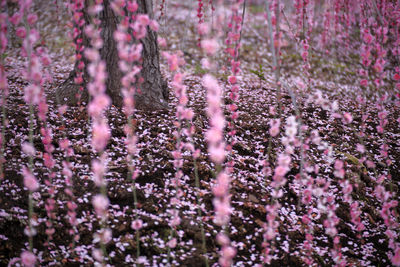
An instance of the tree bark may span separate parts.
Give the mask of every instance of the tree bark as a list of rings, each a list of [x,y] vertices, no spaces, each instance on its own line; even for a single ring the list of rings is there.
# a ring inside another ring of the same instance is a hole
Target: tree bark
[[[142,59],[142,67],[141,76],[144,80],[135,96],[136,108],[146,110],[155,110],[168,108],[168,87],[160,72],[159,51],[157,40],[157,33],[147,27],[147,36],[139,41],[143,44]],[[112,100],[113,106],[122,107],[123,101],[122,96],[120,91],[122,74],[118,66],[119,60],[116,41],[113,36],[119,22],[119,18],[115,14],[110,5],[110,0],[103,0],[103,9],[99,15],[102,39],[104,44],[100,52],[101,58],[105,61],[108,75],[106,83],[107,88],[106,91]],[[76,105],[78,102],[79,89],[82,85],[75,84],[74,80],[78,71],[78,67],[76,63],[74,69],[70,74],[68,78],[57,88],[56,92],[57,98],[60,103],[71,105]],[[153,18],[152,0],[137,0],[139,6],[138,13],[148,14],[150,18]],[[85,87],[89,80],[89,76],[86,70],[83,76],[83,85],[84,89],[80,99],[81,102],[88,102],[88,93]],[[77,38],[82,38],[84,47],[89,47],[89,39],[83,34]],[[85,24],[89,24],[90,18],[85,10],[84,13]],[[84,59],[85,67],[88,62]]]

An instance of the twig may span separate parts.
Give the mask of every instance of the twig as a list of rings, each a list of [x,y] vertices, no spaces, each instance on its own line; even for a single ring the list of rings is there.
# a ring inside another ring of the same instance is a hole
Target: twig
[[[273,67],[277,89],[278,112],[280,118],[281,114],[281,92],[279,84],[279,71],[277,65],[277,57],[275,52],[274,41],[272,25],[271,19],[271,15],[269,1],[266,1],[266,5],[267,15],[269,34],[270,40],[270,47],[272,55],[273,63]]]
[[[236,45],[236,49],[234,50],[237,50],[235,61],[237,61],[239,59],[240,53],[240,45],[242,37],[242,33],[244,22],[246,8],[246,4],[247,0],[244,0],[242,13],[242,17],[241,26],[239,34],[239,39]]]

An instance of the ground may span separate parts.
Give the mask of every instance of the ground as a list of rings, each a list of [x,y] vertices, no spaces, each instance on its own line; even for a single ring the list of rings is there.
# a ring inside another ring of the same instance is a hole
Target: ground
[[[399,199],[400,170],[400,153],[399,106],[393,101],[386,101],[384,106],[388,113],[388,122],[382,135],[375,130],[379,123],[377,101],[357,85],[354,69],[359,68],[359,61],[348,53],[332,50],[330,54],[319,53],[317,48],[311,54],[311,76],[315,85],[312,89],[299,87],[299,79],[305,80],[301,58],[288,36],[287,44],[282,50],[282,78],[295,94],[307,138],[315,128],[324,142],[331,147],[334,157],[345,161],[346,178],[355,186],[351,198],[360,202],[362,221],[367,228],[359,235],[351,221],[349,204],[344,199],[339,179],[333,175],[334,165],[324,154],[324,150],[312,143],[306,153],[306,160],[312,166],[319,165],[318,173],[314,168],[306,171],[313,177],[323,177],[331,183],[329,190],[335,197],[341,250],[348,263],[354,266],[388,266],[388,240],[385,234],[386,227],[380,215],[381,204],[374,196],[376,173],[391,174],[392,180],[383,182],[394,194],[393,199]],[[108,223],[112,230],[113,239],[107,246],[110,264],[117,266],[133,263],[136,256],[135,231],[130,228],[136,214],[145,223],[140,232],[140,251],[148,265],[167,265],[167,240],[171,230],[168,224],[170,200],[176,193],[170,181],[175,172],[172,154],[176,141],[173,136],[176,98],[170,88],[170,110],[145,113],[139,111],[134,114],[139,153],[135,164],[140,171],[136,183],[139,207],[134,211],[132,183],[127,177],[123,126],[127,121],[121,111],[112,106],[106,113],[112,132],[112,138],[107,147],[108,162],[107,181],[107,194],[110,200]],[[270,139],[268,122],[274,117],[269,107],[277,107],[277,95],[266,38],[266,27],[258,6],[249,6],[242,38],[239,112],[241,116],[235,122],[237,132],[232,154],[227,157],[235,162],[231,189],[233,212],[229,227],[229,235],[238,251],[234,261],[234,266],[252,266],[261,262],[263,226],[266,216],[265,205],[271,201],[271,176],[264,175],[262,161],[267,159],[269,143],[272,150],[270,164],[274,166],[277,153],[283,146],[279,137]],[[42,265],[89,266],[93,264],[93,235],[99,227],[91,202],[91,197],[99,192],[91,179],[90,162],[97,155],[91,150],[88,119],[84,110],[72,106],[62,118],[58,113],[56,101],[49,97],[48,125],[53,129],[54,156],[57,162],[55,170],[57,175],[53,182],[56,186],[56,212],[54,240],[46,247],[44,202],[48,198],[47,187],[44,182],[49,173],[43,165],[42,153],[37,152],[34,161],[35,175],[41,182],[40,190],[33,194],[35,215],[38,219],[37,234],[34,238],[34,250]],[[189,105],[194,110],[195,146],[203,152],[197,162],[201,184],[200,190],[195,187],[193,158],[184,153],[183,177],[181,186],[184,192],[180,209],[182,222],[178,227],[178,245],[172,252],[172,264],[178,266],[204,266],[199,221],[203,222],[206,234],[207,257],[214,264],[218,258],[215,236],[221,230],[212,222],[213,212],[211,186],[214,180],[215,165],[208,158],[204,133],[209,127],[206,113],[205,90],[201,85],[201,76],[205,73],[200,64],[201,54],[196,45],[195,10],[182,5],[170,5],[161,25],[160,36],[167,38],[168,45],[163,51],[184,50],[186,76],[184,82],[188,89]],[[11,92],[5,108],[8,121],[5,131],[6,149],[5,177],[0,187],[0,265],[6,265],[28,247],[28,239],[23,233],[27,223],[28,192],[23,185],[22,166],[27,164],[28,158],[21,150],[21,143],[27,140],[29,111],[23,99],[23,89],[26,84],[19,73],[24,59],[18,56],[18,48],[12,48],[6,60],[6,69]],[[300,159],[296,150],[280,202],[278,236],[273,243],[274,256],[271,266],[298,266],[305,265],[302,259],[306,227],[300,218],[306,211],[304,207],[298,207],[300,191],[294,185],[295,176],[299,173]],[[73,149],[73,192],[76,197],[80,239],[76,244],[76,255],[71,255],[69,247],[71,240],[67,218],[65,180],[60,171],[64,155],[57,142],[65,135],[71,141]],[[331,266],[333,262],[329,252],[333,245],[332,238],[326,234],[323,222],[327,215],[318,208],[314,199],[309,227],[314,232],[313,259],[318,266]],[[71,49],[64,45],[61,33],[57,33],[60,41],[51,40],[53,82],[45,84],[47,94],[51,96],[57,86],[65,79],[72,68]],[[365,130],[364,145],[376,167],[368,168],[359,162],[360,154],[355,148],[360,141],[358,134],[362,126]],[[289,89],[282,86],[282,123],[295,112]],[[354,121],[347,124],[325,107],[336,100],[338,105],[338,114],[351,113]],[[37,151],[43,151],[38,121],[35,117],[34,130],[34,143]],[[382,144],[387,144],[391,165],[386,164],[379,151]],[[226,85],[227,70],[221,69],[216,75],[222,85]],[[196,195],[201,195],[203,217],[198,217]],[[266,80],[260,80],[254,73],[262,63]],[[170,81],[171,75],[164,62],[162,68],[164,76]],[[358,102],[357,96],[364,94],[368,97],[364,106]],[[223,67],[225,58],[222,54],[215,59]],[[188,17],[192,18],[192,24],[184,25]],[[363,126],[362,115],[369,115]],[[225,104],[230,103],[229,96],[224,96]],[[321,91],[320,99],[316,89]]]

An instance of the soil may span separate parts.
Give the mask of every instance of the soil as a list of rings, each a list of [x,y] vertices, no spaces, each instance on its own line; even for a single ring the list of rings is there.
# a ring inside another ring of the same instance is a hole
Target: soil
[[[400,130],[398,121],[400,110],[395,101],[386,101],[383,106],[388,113],[388,122],[382,135],[375,129],[379,123],[377,101],[374,95],[369,96],[365,105],[360,105],[355,96],[366,92],[354,86],[354,78],[349,73],[336,71],[333,63],[338,59],[317,55],[312,63],[313,79],[327,102],[338,101],[338,113],[351,112],[354,121],[348,124],[310,99],[315,95],[316,89],[300,89],[291,83],[291,89],[295,90],[303,124],[307,126],[303,134],[307,139],[313,129],[318,130],[322,140],[331,146],[334,157],[345,161],[346,177],[355,186],[351,197],[360,203],[362,221],[367,228],[359,234],[351,221],[350,206],[344,199],[339,179],[333,175],[334,165],[317,145],[310,144],[305,159],[312,166],[318,165],[320,171],[309,170],[309,176],[323,178],[330,182],[329,192],[335,196],[338,235],[340,239],[340,247],[346,261],[353,266],[389,266],[387,229],[380,215],[382,204],[374,196],[377,174],[391,174],[391,180],[385,180],[384,185],[393,192],[393,199],[399,199],[400,173]],[[135,182],[138,200],[138,209],[134,208],[132,182],[128,177],[123,127],[127,123],[124,114],[113,106],[106,113],[111,129],[112,137],[107,147],[108,169],[106,173],[107,193],[110,202],[107,224],[112,230],[112,239],[107,246],[108,263],[115,266],[132,265],[137,255],[136,234],[130,225],[137,215],[145,223],[140,231],[140,254],[146,265],[159,266],[167,265],[168,250],[166,245],[171,229],[168,223],[171,198],[176,195],[171,179],[175,174],[171,152],[175,149],[174,127],[176,98],[172,93],[174,88],[170,88],[169,110],[149,112],[137,111],[134,116],[138,141],[138,152],[135,162],[139,175]],[[34,158],[34,173],[41,183],[40,190],[33,194],[37,233],[34,237],[34,253],[38,256],[39,266],[93,266],[92,249],[98,246],[93,243],[93,236],[99,229],[99,224],[90,199],[100,191],[92,182],[91,161],[97,158],[90,145],[90,127],[85,109],[70,106],[63,117],[58,114],[56,101],[49,97],[48,127],[52,128],[56,176],[51,180],[55,186],[56,217],[53,221],[56,231],[49,243],[45,234],[46,211],[43,205],[49,196],[45,182],[50,172],[44,166],[42,153],[44,149],[39,129],[42,124],[35,115],[33,119],[33,139],[37,153]],[[283,148],[281,140],[285,129],[274,139],[269,135],[269,121],[275,116],[268,111],[271,106],[277,108],[277,92],[273,82],[273,74],[270,68],[266,69],[265,80],[260,80],[250,70],[258,69],[260,55],[269,61],[267,44],[251,45],[262,35],[263,28],[257,30],[261,35],[255,35],[251,27],[262,24],[263,15],[254,9],[248,19],[243,32],[242,69],[240,84],[239,118],[234,122],[237,132],[234,138],[236,142],[228,158],[234,161],[230,193],[233,210],[228,230],[230,238],[237,249],[234,266],[251,266],[262,263],[263,226],[266,219],[266,205],[271,203],[271,175],[264,175],[262,161],[268,158],[268,147],[271,143],[270,165],[275,167],[276,156]],[[194,17],[196,12],[183,5],[171,5],[165,19],[167,26],[162,25],[160,35],[168,38],[168,47],[163,49],[171,52],[179,48],[185,51],[185,81],[189,96],[189,106],[194,109],[196,131],[194,138],[196,148],[200,148],[202,153],[197,162],[201,188],[195,188],[194,163],[189,154],[184,154],[183,177],[181,183],[183,194],[180,209],[181,224],[177,228],[178,246],[170,252],[171,264],[175,266],[205,266],[200,223],[205,226],[207,255],[211,265],[218,261],[218,246],[215,240],[216,235],[221,229],[213,223],[213,211],[211,187],[215,179],[215,167],[208,157],[204,133],[209,128],[206,112],[205,89],[201,86],[200,53],[197,48],[194,27],[183,28],[186,16]],[[24,61],[18,54],[18,48],[12,48],[5,61],[10,91],[5,108],[7,118],[4,175],[0,188],[0,265],[7,265],[28,248],[28,237],[23,233],[28,221],[28,191],[23,185],[22,167],[28,165],[28,157],[21,150],[21,144],[29,139],[29,110],[23,98],[23,89],[26,84],[20,74]],[[334,247],[332,239],[325,231],[323,222],[327,215],[317,207],[318,198],[314,197],[310,207],[313,211],[311,224],[305,225],[301,219],[306,211],[305,206],[297,207],[303,192],[291,186],[300,170],[300,149],[296,148],[290,171],[286,176],[288,182],[283,187],[283,195],[280,199],[278,236],[272,244],[273,256],[271,266],[305,266],[303,258],[306,252],[303,246],[306,231],[312,230],[314,236],[312,257],[317,266],[333,266],[330,250]],[[70,140],[73,150],[73,192],[76,198],[79,238],[73,250],[68,215],[65,178],[62,174],[62,161],[66,159],[58,143],[65,136]],[[61,49],[54,48],[52,69],[53,81],[45,84],[46,93],[51,96],[56,88],[68,75],[73,66],[68,59],[68,48],[60,58]],[[297,77],[305,79],[301,69],[301,58],[295,57],[294,45],[283,48],[283,80],[292,81]],[[354,160],[363,157],[355,148],[360,141],[358,133],[362,126],[365,130],[365,147],[377,167],[368,168]],[[282,88],[282,122],[295,113],[292,101],[287,88]],[[388,165],[380,153],[381,144],[388,144],[388,157],[392,162]],[[226,85],[226,71],[222,70],[216,75],[221,84]],[[197,214],[197,193],[201,196],[202,217]],[[163,62],[162,70],[170,85],[171,75]],[[346,64],[346,69],[356,69],[359,63],[354,60]],[[222,67],[225,61],[222,56],[215,59]],[[398,206],[394,218],[400,219]],[[226,93],[224,100],[228,104],[230,100]],[[364,123],[361,115],[369,115]],[[177,31],[167,32],[175,27]]]

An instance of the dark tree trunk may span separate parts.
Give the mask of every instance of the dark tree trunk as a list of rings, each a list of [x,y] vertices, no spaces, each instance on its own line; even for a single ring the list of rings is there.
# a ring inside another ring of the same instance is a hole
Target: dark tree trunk
[[[145,80],[140,86],[139,92],[135,95],[136,107],[139,109],[149,110],[164,109],[168,107],[168,89],[166,81],[163,78],[160,71],[159,56],[159,51],[157,41],[157,34],[148,27],[146,37],[141,40],[143,46],[142,59],[143,57],[141,77]],[[122,74],[118,66],[119,57],[118,56],[117,46],[113,36],[118,24],[119,19],[115,14],[110,6],[110,0],[103,0],[104,9],[100,13],[99,17],[101,21],[102,37],[104,43],[100,53],[101,57],[106,63],[108,77],[106,82],[107,90],[107,94],[111,97],[113,105],[120,107],[122,106],[122,97],[120,91]],[[76,64],[74,69],[66,80],[59,87],[56,92],[58,100],[62,103],[73,105],[77,104],[80,85],[74,84],[74,79],[78,70]],[[137,13],[147,13],[152,19],[153,15],[152,0],[138,0],[139,9]],[[88,93],[85,87],[82,93],[80,100],[87,103],[88,101]],[[85,36],[81,36],[85,47],[89,46],[89,41]],[[89,77],[86,71],[83,76],[84,85],[89,81]],[[89,15],[84,11],[85,22],[89,22]],[[88,63],[84,60],[86,65]]]

